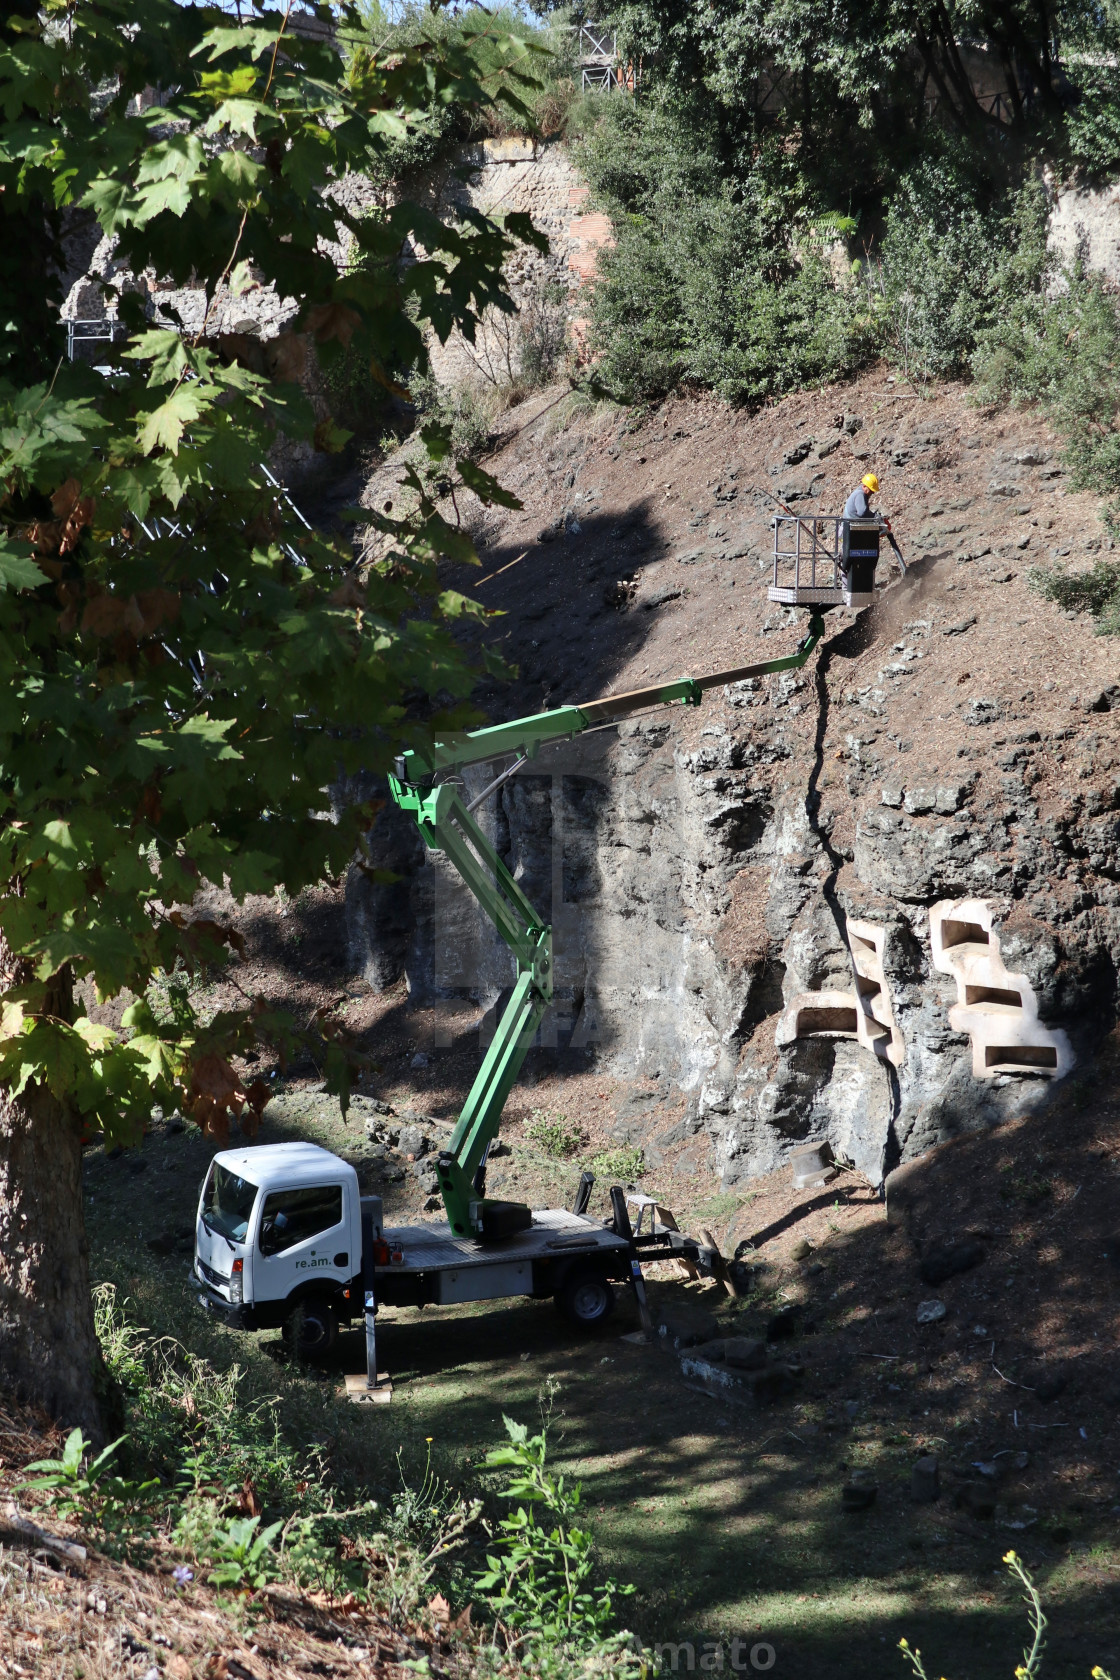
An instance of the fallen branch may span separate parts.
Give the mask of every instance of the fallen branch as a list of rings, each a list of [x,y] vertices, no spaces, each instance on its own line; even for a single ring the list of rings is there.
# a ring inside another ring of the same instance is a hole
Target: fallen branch
[[[73,1562],[85,1563],[87,1556],[86,1548],[76,1543],[65,1540],[43,1529],[22,1515],[13,1502],[4,1507],[3,1522],[14,1533],[56,1552]]]

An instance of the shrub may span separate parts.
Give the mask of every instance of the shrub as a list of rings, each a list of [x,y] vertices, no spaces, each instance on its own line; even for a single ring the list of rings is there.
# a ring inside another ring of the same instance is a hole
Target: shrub
[[[1120,314],[1104,280],[1076,263],[1071,269],[1045,271],[1039,282],[1010,302],[997,321],[982,334],[972,360],[978,399],[989,402],[1038,402],[1067,441],[1064,454],[1074,488],[1086,488],[1110,499],[1105,521],[1115,534],[1120,526]],[[1100,634],[1120,634],[1120,564],[1103,559],[1083,574],[1059,569],[1035,569],[1030,575],[1031,586],[1063,608],[1091,613]]]
[[[420,416],[450,426],[453,451],[458,455],[477,455],[484,451],[490,440],[494,421],[500,405],[494,400],[493,392],[464,381],[451,385],[441,384],[431,373],[414,378],[410,383],[410,394]]]
[[[547,1464],[547,1416],[539,1433],[530,1437],[527,1427],[504,1415],[509,1444],[489,1452],[484,1467],[513,1471],[500,1497],[521,1501],[513,1513],[499,1521],[494,1551],[487,1554],[487,1568],[474,1582],[498,1621],[508,1630],[517,1655],[531,1671],[551,1674],[568,1670],[637,1676],[645,1671],[629,1634],[615,1629],[616,1600],[634,1592],[609,1578],[596,1584],[593,1535],[578,1524],[582,1490],[552,1473]]]
[[[1067,455],[1075,486],[1114,495],[1120,492],[1120,435],[1114,425],[1120,410],[1120,319],[1115,301],[1102,277],[1085,271],[1079,263],[1068,270],[1044,273],[1033,287],[1024,291],[981,337],[972,362],[981,401],[1039,402],[1069,439]]]
[[[436,1571],[465,1543],[482,1507],[459,1497],[432,1473],[430,1457],[416,1486],[400,1471],[401,1490],[383,1505],[370,1499],[344,1510],[336,1506],[320,1454],[286,1438],[278,1398],[251,1400],[245,1373],[236,1366],[223,1373],[170,1338],[155,1339],[129,1321],[110,1285],[97,1290],[96,1317],[106,1363],[122,1391],[129,1424],[127,1455],[148,1473],[143,1480],[127,1480],[117,1468],[125,1436],[94,1458],[80,1430],[72,1432],[60,1457],[29,1466],[34,1479],[25,1484],[98,1535],[101,1546],[140,1560],[160,1547],[183,1560],[175,1577],[184,1585],[200,1567],[211,1585],[252,1592],[278,1577],[340,1597],[351,1591],[380,1605],[393,1617],[414,1619]]]
[[[889,342],[905,372],[924,378],[965,373],[982,334],[998,323],[1009,305],[1039,286],[1045,269],[1045,196],[1035,182],[1010,196],[959,146],[943,145],[902,178],[890,204],[882,252],[883,289]]]
[[[1039,593],[1064,609],[1089,613],[1095,618],[1097,634],[1120,634],[1120,563],[1099,560],[1088,572],[1069,573],[1059,569],[1033,568],[1028,575],[1028,583]]]
[[[617,244],[600,256],[600,275],[592,293],[592,341],[601,385],[625,401],[661,395],[682,380],[698,380],[733,401],[750,400],[838,376],[867,358],[874,344],[866,298],[857,286],[838,287],[820,246],[840,222],[823,214],[806,180],[780,144],[762,144],[738,176],[726,167],[714,129],[704,118],[667,96],[609,102],[583,137],[578,154],[598,199],[613,216]]]
[[[1066,120],[1068,161],[1089,180],[1107,180],[1113,178],[1120,168],[1120,104],[1116,98],[1115,71],[1111,65],[1103,64],[1099,66],[1083,65],[1079,67],[1079,99],[1069,110]]]
[[[212,1565],[206,1579],[212,1585],[257,1591],[280,1574],[280,1565],[272,1545],[284,1524],[278,1521],[259,1531],[260,1516],[224,1520],[216,1502],[208,1500],[192,1500],[186,1504],[172,1533],[172,1541],[181,1554]]]
[[[534,1110],[532,1118],[525,1129],[526,1136],[539,1145],[546,1154],[555,1158],[567,1158],[577,1153],[587,1139],[580,1128],[570,1125],[564,1115],[550,1115],[544,1110]]]
[[[645,1168],[643,1151],[637,1147],[619,1147],[597,1153],[591,1160],[591,1169],[597,1176],[627,1183],[643,1175]]]

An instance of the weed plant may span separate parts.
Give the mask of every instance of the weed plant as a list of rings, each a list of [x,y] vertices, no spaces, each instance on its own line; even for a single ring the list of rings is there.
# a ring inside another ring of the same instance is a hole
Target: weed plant
[[[494,1617],[495,1634],[533,1674],[560,1675],[570,1670],[626,1676],[645,1672],[632,1635],[616,1627],[618,1602],[635,1590],[597,1576],[592,1533],[580,1524],[582,1490],[548,1468],[547,1435],[553,1388],[545,1396],[539,1433],[530,1436],[527,1426],[503,1415],[509,1443],[491,1451],[484,1466],[511,1471],[500,1497],[518,1503],[515,1510],[498,1523],[486,1568],[474,1581]]]
[[[414,1624],[448,1564],[482,1523],[482,1502],[461,1498],[432,1468],[430,1447],[420,1479],[410,1482],[398,1451],[399,1491],[391,1499],[339,1510],[313,1455],[287,1445],[273,1403],[244,1404],[242,1373],[235,1367],[224,1375],[168,1338],[154,1339],[130,1323],[109,1286],[98,1291],[97,1312],[107,1363],[124,1392],[129,1414],[129,1458],[158,1472],[130,1477],[119,1468],[125,1436],[95,1454],[80,1430],[71,1431],[58,1458],[33,1463],[22,1486],[80,1525],[102,1550],[142,1566],[159,1562],[182,1589],[199,1580],[221,1592],[236,1593],[244,1614],[252,1615],[252,1596],[277,1581],[378,1608],[396,1628]],[[499,1496],[518,1505],[493,1527],[486,1570],[458,1578],[464,1593],[483,1593],[496,1618],[491,1643],[478,1650],[478,1670],[510,1672],[511,1657],[537,1674],[556,1677],[591,1673],[622,1677],[640,1672],[631,1636],[615,1628],[616,1604],[633,1590],[598,1577],[591,1532],[580,1524],[580,1491],[547,1466],[547,1410],[537,1435],[507,1417],[509,1444],[488,1455],[486,1468],[512,1471]],[[175,1451],[176,1427],[187,1443]]]
[[[151,1530],[153,1494],[161,1486],[157,1477],[139,1481],[119,1475],[116,1462],[124,1436],[109,1444],[96,1457],[90,1457],[90,1445],[79,1428],[70,1431],[59,1459],[37,1461],[27,1466],[32,1479],[22,1486],[47,1495],[59,1515],[100,1532],[106,1551],[119,1556],[126,1544],[134,1551],[143,1546]]]
[[[251,1395],[245,1371],[235,1364],[223,1372],[170,1337],[152,1337],[130,1321],[110,1284],[95,1292],[96,1321],[107,1365],[124,1398],[129,1432],[94,1457],[80,1431],[72,1432],[59,1459],[33,1464],[28,1485],[93,1535],[102,1548],[140,1560],[158,1548],[183,1561],[180,1567],[220,1588],[254,1591],[277,1578],[339,1596],[349,1591],[378,1604],[395,1618],[412,1616],[436,1571],[464,1545],[481,1507],[452,1493],[427,1464],[417,1487],[408,1482],[398,1453],[399,1491],[384,1500],[367,1499],[345,1509],[337,1506],[323,1446],[293,1444],[299,1430],[284,1426],[278,1397]]]
[[[622,1183],[629,1183],[643,1175],[645,1170],[644,1155],[640,1147],[623,1146],[598,1152],[591,1159],[590,1168],[597,1176]]]
[[[1005,1555],[1003,1560],[1013,1577],[1021,1584],[1028,1609],[1031,1643],[1023,1652],[1021,1661],[1014,1670],[1014,1680],[1036,1680],[1040,1672],[1045,1645],[1044,1635],[1047,1624],[1040,1597],[1030,1574],[1016,1553],[1012,1550]],[[899,1643],[899,1648],[918,1680],[930,1680],[919,1650],[913,1649],[904,1637]],[[1103,1670],[1097,1667],[1092,1670],[1092,1680],[1110,1680]]]
[[[540,1147],[545,1154],[555,1159],[566,1159],[578,1153],[586,1141],[586,1136],[579,1127],[571,1124],[564,1115],[552,1115],[544,1110],[534,1110],[530,1121],[525,1128],[525,1135]]]

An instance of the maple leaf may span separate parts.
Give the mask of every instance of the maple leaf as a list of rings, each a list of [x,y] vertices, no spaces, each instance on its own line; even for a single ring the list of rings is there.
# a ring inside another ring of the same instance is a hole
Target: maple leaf
[[[148,455],[161,445],[176,454],[186,427],[201,416],[208,405],[196,389],[186,385],[175,388],[164,402],[144,416],[138,439],[142,454]]]
[[[46,581],[43,570],[27,556],[14,552],[10,549],[0,548],[0,581],[6,589],[18,590],[38,587]]]
[[[214,946],[223,947],[227,945],[243,958],[246,951],[245,939],[239,930],[230,925],[220,923],[208,918],[197,918],[189,922],[180,910],[170,912],[168,920],[184,934],[188,949],[194,954],[212,958],[214,954]]]
[[[52,511],[59,520],[66,520],[79,502],[81,495],[81,486],[78,479],[70,477],[54,491],[51,497]]]

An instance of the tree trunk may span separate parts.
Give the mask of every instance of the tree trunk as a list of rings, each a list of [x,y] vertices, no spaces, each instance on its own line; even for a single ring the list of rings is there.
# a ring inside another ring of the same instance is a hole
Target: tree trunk
[[[95,1333],[82,1200],[80,1124],[47,1089],[29,1088],[18,1099],[0,1089],[0,1387],[20,1402],[36,1404],[67,1426],[81,1426],[95,1441],[104,1439],[107,1375]]]

